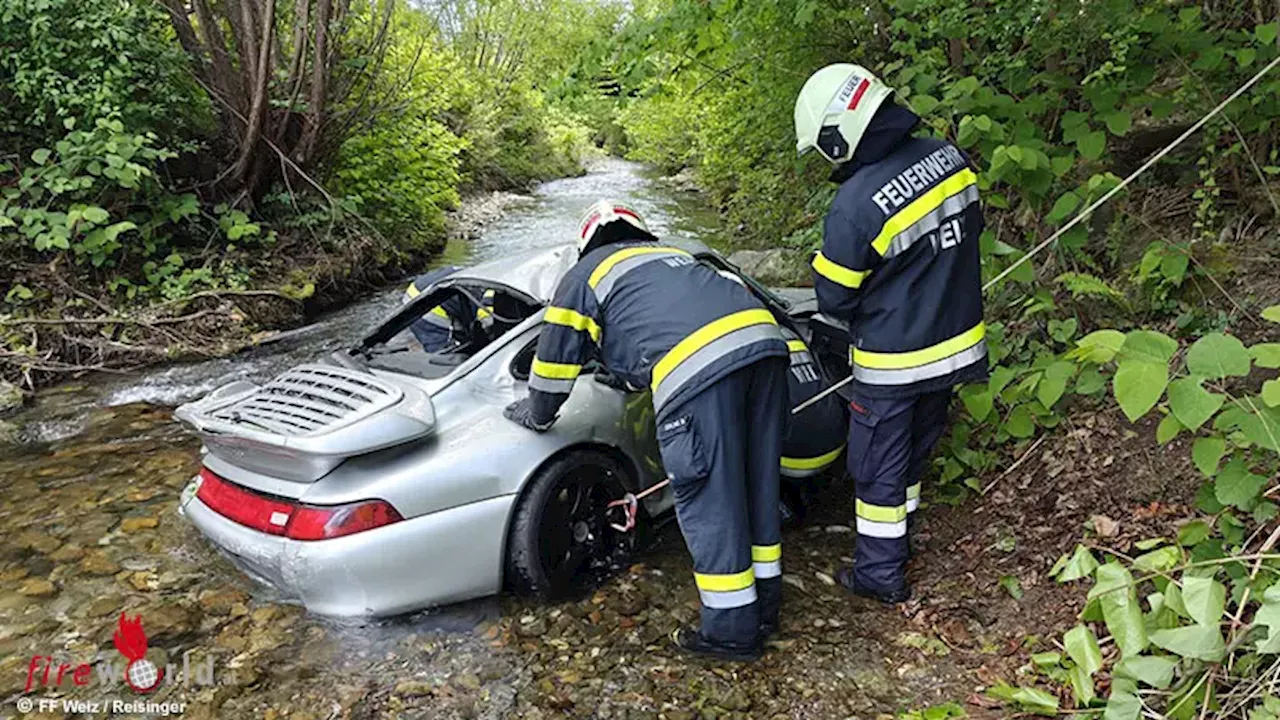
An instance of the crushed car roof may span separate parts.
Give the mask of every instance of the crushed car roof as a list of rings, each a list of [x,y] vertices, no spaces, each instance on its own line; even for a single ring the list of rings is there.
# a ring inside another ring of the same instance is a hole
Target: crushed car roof
[[[501,284],[523,293],[544,303],[549,303],[560,280],[578,260],[578,251],[575,242],[561,245],[530,250],[464,268],[450,275],[447,280],[454,281]],[[664,240],[663,244],[674,246],[692,253],[712,252],[710,248],[699,241],[685,240]]]

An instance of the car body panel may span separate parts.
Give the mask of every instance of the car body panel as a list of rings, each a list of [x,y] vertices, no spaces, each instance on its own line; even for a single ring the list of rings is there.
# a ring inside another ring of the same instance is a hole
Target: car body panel
[[[184,495],[182,510],[195,526],[250,576],[269,584],[318,613],[343,616],[388,615],[495,593],[501,589],[510,519],[518,497],[533,476],[555,458],[582,448],[602,449],[620,458],[629,474],[620,480],[635,493],[665,478],[656,444],[654,415],[649,392],[623,393],[596,382],[589,367],[579,378],[552,429],[537,434],[503,418],[504,407],[528,393],[527,381],[512,366],[530,361],[545,310],[538,310],[441,377],[423,378],[350,360],[398,335],[428,307],[416,307],[416,301],[432,302],[426,291],[389,316],[338,363],[347,372],[364,372],[411,400],[394,403],[361,420],[372,427],[383,413],[431,425],[431,431],[388,444],[369,437],[364,445],[336,442],[334,454],[326,454],[319,439],[303,445],[319,451],[309,457],[292,443],[266,443],[278,456],[267,462],[246,455],[263,449],[252,439],[202,432],[206,442],[205,465],[215,474],[251,490],[309,505],[330,506],[375,499],[391,502],[404,520],[332,540],[298,541],[259,532],[215,513],[196,496],[197,479]],[[442,282],[506,288],[545,306],[578,254],[572,244],[525,253],[458,271]],[[812,290],[800,290],[767,300],[778,314],[792,313],[792,320],[802,327],[817,309]],[[643,500],[647,513],[657,516],[674,506],[670,487]],[[677,243],[720,269],[738,270],[698,243]],[[200,429],[200,419],[188,408],[177,416]],[[745,276],[757,293],[769,294]]]

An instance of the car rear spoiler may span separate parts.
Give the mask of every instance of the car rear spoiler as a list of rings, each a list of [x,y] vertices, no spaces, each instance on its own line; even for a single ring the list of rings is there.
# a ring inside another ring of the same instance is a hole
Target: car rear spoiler
[[[347,458],[395,446],[426,436],[435,429],[435,413],[429,394],[415,386],[395,384],[366,373],[328,365],[308,364],[294,367],[261,387],[243,380],[224,386],[195,402],[184,404],[175,411],[175,417],[195,429],[210,452],[232,465],[274,477],[303,482],[316,481]]]

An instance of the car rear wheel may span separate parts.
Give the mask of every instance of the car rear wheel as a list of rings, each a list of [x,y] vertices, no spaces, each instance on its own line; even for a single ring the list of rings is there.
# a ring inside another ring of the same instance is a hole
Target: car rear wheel
[[[621,533],[611,528],[606,515],[607,504],[625,495],[622,479],[625,471],[616,459],[601,451],[585,450],[568,454],[549,463],[532,478],[518,502],[508,540],[507,578],[509,587],[518,592],[535,594],[549,598],[562,595],[594,572],[602,572],[627,562],[636,545],[635,532]]]

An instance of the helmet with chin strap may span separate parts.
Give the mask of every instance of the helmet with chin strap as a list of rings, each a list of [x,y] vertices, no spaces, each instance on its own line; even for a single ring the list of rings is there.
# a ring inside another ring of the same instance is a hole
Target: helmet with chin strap
[[[643,218],[631,207],[612,200],[604,199],[596,202],[586,211],[579,225],[578,238],[578,247],[580,254],[585,254],[588,250],[610,242],[629,240],[654,241],[658,239],[649,230]]]
[[[880,106],[894,92],[865,68],[851,64],[833,64],[819,70],[809,77],[796,100],[794,116],[798,153],[803,154],[814,149],[832,164],[840,165],[849,161]]]

